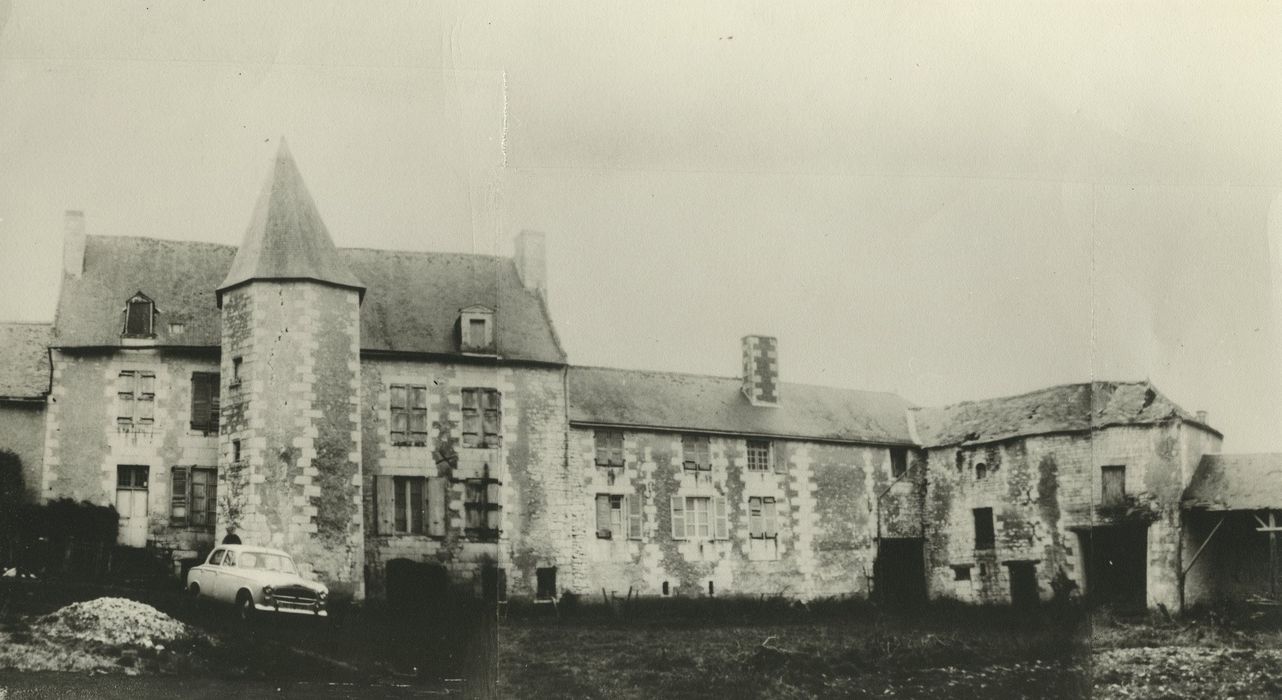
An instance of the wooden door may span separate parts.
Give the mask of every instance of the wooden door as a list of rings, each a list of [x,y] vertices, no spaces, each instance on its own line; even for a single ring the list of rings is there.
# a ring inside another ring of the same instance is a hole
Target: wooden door
[[[125,546],[138,547],[145,547],[148,530],[148,468],[143,465],[120,465],[118,469],[118,482],[115,506],[119,516],[118,543]]]

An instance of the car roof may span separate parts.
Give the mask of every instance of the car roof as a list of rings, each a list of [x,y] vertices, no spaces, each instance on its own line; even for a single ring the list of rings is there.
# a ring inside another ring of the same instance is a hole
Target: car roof
[[[277,549],[251,545],[220,544],[215,547],[215,550],[219,549],[223,549],[231,551],[259,553],[267,553],[280,555],[292,558],[287,552]]]

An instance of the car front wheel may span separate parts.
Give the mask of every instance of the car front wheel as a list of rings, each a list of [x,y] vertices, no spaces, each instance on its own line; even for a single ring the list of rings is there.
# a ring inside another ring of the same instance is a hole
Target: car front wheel
[[[237,599],[237,616],[242,622],[247,623],[252,620],[256,612],[252,597],[247,591],[242,591]]]

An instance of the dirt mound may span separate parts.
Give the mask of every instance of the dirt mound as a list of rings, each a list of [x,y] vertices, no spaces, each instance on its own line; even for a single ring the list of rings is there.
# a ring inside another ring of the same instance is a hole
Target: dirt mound
[[[37,618],[33,624],[43,635],[65,639],[100,643],[115,646],[150,647],[190,639],[197,634],[195,630],[150,606],[133,600],[115,597],[105,597],[68,605],[53,613]]]
[[[11,625],[9,630],[0,632],[0,669],[36,671],[73,671],[138,673],[188,668],[198,661],[202,651],[212,643],[208,636],[148,605],[124,598],[105,597],[69,605],[47,615],[26,619]]]

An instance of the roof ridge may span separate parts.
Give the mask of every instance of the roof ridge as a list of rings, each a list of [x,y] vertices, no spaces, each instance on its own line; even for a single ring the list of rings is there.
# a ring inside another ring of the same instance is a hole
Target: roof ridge
[[[1019,393],[987,397],[976,399],[967,399],[936,406],[919,406],[914,408],[921,410],[942,409],[965,405],[1022,398],[1066,388],[1091,386],[1092,388],[1097,384],[1130,385],[1146,385],[1153,386],[1149,380],[1112,380],[1096,379],[1091,381],[1068,382],[1051,385]]]
[[[186,245],[197,245],[214,246],[235,249],[239,247],[231,244],[199,240],[180,239],[164,238],[152,236],[126,235],[94,234],[87,234],[85,239],[153,241],[164,243],[174,243]]]
[[[336,247],[339,252],[349,252],[399,253],[401,254],[442,256],[446,255],[492,259],[497,261],[512,260],[509,256],[497,254],[421,250],[395,249],[366,247],[361,246],[357,247]]]

